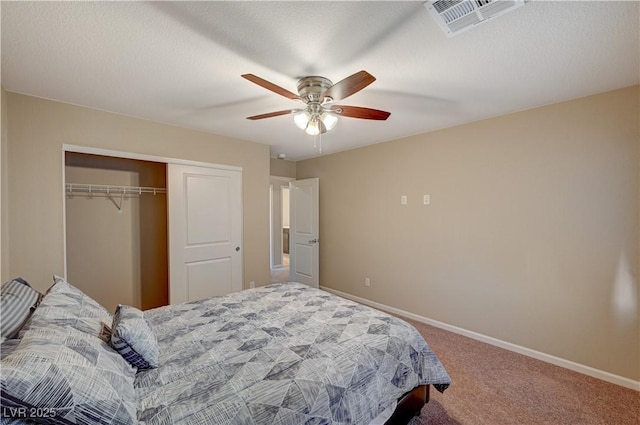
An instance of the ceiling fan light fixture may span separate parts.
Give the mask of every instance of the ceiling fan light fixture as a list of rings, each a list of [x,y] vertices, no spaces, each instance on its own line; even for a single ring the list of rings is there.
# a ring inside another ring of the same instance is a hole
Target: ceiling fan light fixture
[[[322,122],[317,117],[313,117],[309,122],[305,130],[306,133],[310,135],[315,136],[326,132],[326,128]]]
[[[338,121],[338,117],[334,113],[323,112],[319,114],[309,112],[307,109],[294,115],[294,122],[297,127],[303,130],[310,135],[317,135],[329,131],[335,127]]]
[[[333,129],[336,125],[338,121],[338,117],[335,115],[331,113],[324,112],[320,117],[320,119],[326,128],[327,132]]]
[[[309,113],[305,110],[301,112],[294,115],[294,122],[297,127],[303,130],[305,130],[307,127],[309,123],[311,117]]]

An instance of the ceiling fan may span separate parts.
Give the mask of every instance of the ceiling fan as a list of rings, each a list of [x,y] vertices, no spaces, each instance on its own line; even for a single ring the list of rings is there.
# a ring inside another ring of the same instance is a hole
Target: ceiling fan
[[[243,74],[242,77],[254,83],[275,93],[293,100],[301,101],[307,107],[296,109],[289,109],[247,117],[247,119],[256,120],[284,115],[293,114],[295,124],[308,134],[313,135],[323,134],[335,127],[339,116],[354,118],[374,120],[385,120],[390,116],[389,112],[364,107],[340,105],[333,105],[332,103],[346,98],[358,92],[375,81],[374,77],[366,71],[362,70],[334,84],[329,79],[318,76],[310,76],[301,78],[297,85],[298,95],[253,74]]]

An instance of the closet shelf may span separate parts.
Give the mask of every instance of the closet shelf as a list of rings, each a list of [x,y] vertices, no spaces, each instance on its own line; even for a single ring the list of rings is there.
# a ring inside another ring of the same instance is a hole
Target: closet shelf
[[[65,190],[67,194],[95,194],[118,195],[140,195],[144,193],[159,194],[166,194],[167,192],[166,188],[132,186],[112,185],[91,184],[72,183],[65,183]]]

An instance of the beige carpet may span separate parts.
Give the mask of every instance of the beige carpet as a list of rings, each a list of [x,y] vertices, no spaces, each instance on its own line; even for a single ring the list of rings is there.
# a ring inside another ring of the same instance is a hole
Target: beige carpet
[[[405,319],[417,328],[440,359],[452,378],[452,385],[442,394],[431,388],[431,401],[423,408],[421,416],[412,420],[411,425],[453,425],[457,424],[528,425],[546,424],[551,425],[640,425],[640,393],[635,391],[515,353],[409,319]]]
[[[274,283],[285,282],[289,281],[290,274],[290,270],[289,267],[281,267],[279,268],[275,268],[271,269],[271,279],[270,283]]]
[[[289,266],[290,258],[289,254],[283,254],[282,266],[273,268],[271,270],[271,278],[270,283],[286,282],[290,280],[290,271]]]

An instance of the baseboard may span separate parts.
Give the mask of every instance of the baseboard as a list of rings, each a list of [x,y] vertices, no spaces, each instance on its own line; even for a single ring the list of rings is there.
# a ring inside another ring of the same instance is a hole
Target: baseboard
[[[320,285],[320,289],[374,308],[396,314],[402,316],[439,328],[486,343],[558,366],[615,384],[638,391],[640,391],[640,382],[604,371],[551,355],[514,344],[481,334],[431,319],[399,309],[326,287]]]

